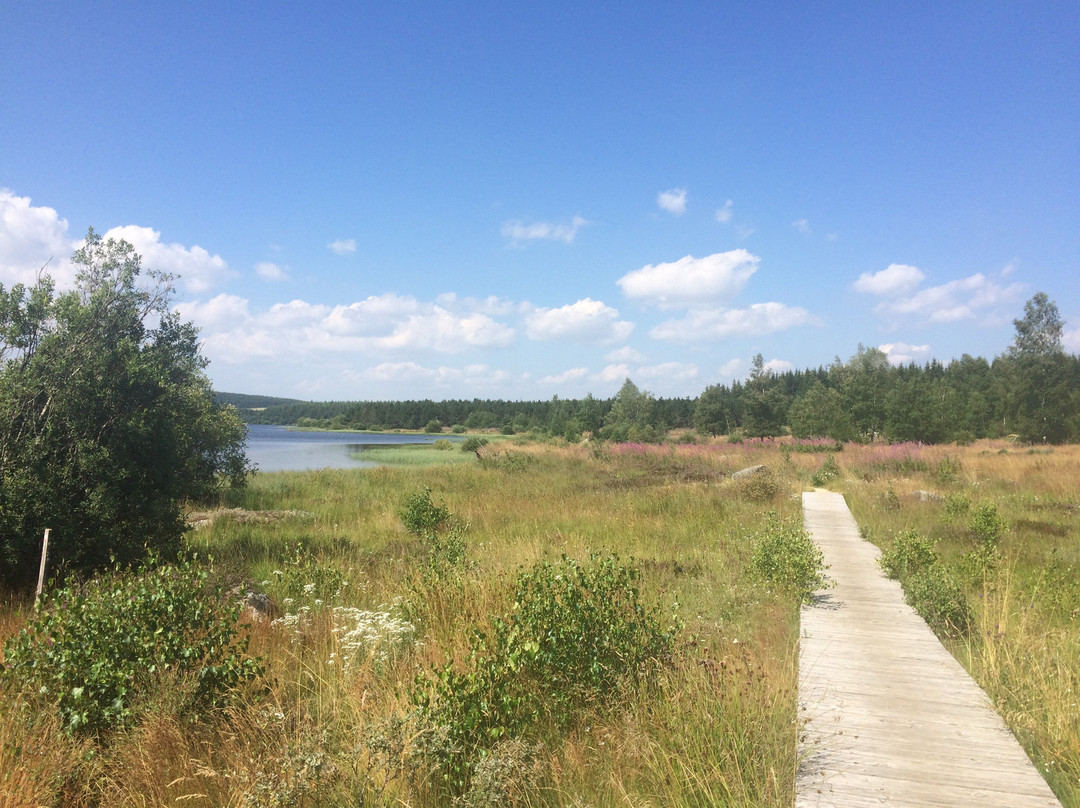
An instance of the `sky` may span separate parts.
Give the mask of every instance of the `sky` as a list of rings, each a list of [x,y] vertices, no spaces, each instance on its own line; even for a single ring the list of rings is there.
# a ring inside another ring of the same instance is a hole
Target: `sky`
[[[817,368],[877,346],[896,364],[1004,354],[1027,299],[1042,290],[1059,306],[1067,351],[1080,354],[1080,3],[1070,2],[615,2],[522,4],[502,2],[83,2],[5,3],[0,15],[0,284],[33,283],[43,266],[62,289],[72,284],[70,258],[89,229],[133,243],[145,266],[177,274],[172,305],[199,327],[216,390],[317,400],[473,399],[540,400],[614,395],[627,377],[657,397],[695,397],[708,386],[746,378],[757,353],[772,370]]]

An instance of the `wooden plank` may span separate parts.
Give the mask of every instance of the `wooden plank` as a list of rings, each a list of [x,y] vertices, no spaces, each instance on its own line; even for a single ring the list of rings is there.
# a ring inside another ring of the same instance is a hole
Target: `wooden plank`
[[[814,603],[803,607],[801,618],[799,693],[801,719],[796,808],[889,806],[981,808],[1060,808],[1060,804],[982,691],[915,612],[905,604],[899,584],[886,578],[878,566],[879,550],[863,539],[841,495],[819,491],[803,493],[805,526],[823,551],[833,588],[822,591]]]

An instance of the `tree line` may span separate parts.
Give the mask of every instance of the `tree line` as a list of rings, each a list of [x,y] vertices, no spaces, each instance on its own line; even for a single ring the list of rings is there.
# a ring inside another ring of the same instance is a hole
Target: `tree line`
[[[498,430],[510,434],[533,431],[577,441],[584,433],[611,440],[659,441],[674,429],[693,429],[705,435],[768,437],[791,433],[794,437],[865,441],[877,439],[931,443],[968,442],[981,438],[1012,437],[1031,443],[1064,443],[1080,439],[1080,359],[1062,348],[1063,323],[1054,302],[1039,292],[1026,303],[1024,317],[1014,321],[1016,339],[1004,354],[991,361],[967,355],[945,364],[939,361],[893,366],[882,351],[860,345],[853,356],[812,370],[768,371],[759,353],[747,380],[709,386],[696,398],[656,398],[627,379],[615,397],[532,401],[481,400],[336,402],[268,401],[264,408],[241,410],[248,423],[282,424],[334,429],[423,429],[427,427]],[[242,400],[221,393],[222,400],[243,407]]]

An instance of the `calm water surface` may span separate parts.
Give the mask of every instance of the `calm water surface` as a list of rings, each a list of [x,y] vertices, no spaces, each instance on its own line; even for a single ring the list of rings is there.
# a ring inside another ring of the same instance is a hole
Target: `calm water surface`
[[[247,442],[247,453],[250,460],[262,471],[310,470],[328,468],[353,468],[376,467],[377,463],[356,459],[368,448],[392,445],[429,444],[446,435],[428,435],[381,433],[357,433],[309,431],[296,431],[277,425],[250,425]]]

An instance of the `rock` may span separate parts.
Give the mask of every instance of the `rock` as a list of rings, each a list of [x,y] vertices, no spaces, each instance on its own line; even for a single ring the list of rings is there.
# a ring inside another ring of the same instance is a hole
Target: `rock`
[[[757,465],[751,466],[738,471],[732,474],[732,479],[735,480],[753,477],[768,473],[768,467],[762,463]]]
[[[912,496],[916,498],[921,502],[939,502],[945,500],[942,495],[932,492],[924,490],[916,490],[912,492]]]

